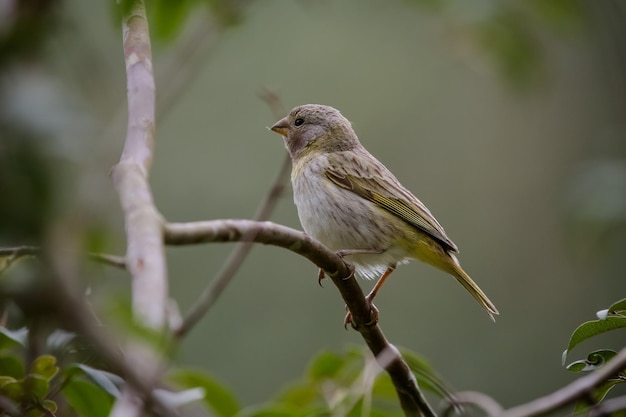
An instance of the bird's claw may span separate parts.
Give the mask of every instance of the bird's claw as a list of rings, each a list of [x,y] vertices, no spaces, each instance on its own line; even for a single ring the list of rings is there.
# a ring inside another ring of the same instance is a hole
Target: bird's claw
[[[323,287],[322,282],[322,281],[325,277],[325,273],[323,269],[321,268],[319,268],[318,277],[318,283],[320,287]]]
[[[370,307],[370,321],[364,324],[364,325],[368,327],[376,325],[378,322],[379,315],[379,311],[377,307],[372,303],[368,296],[366,299]],[[347,313],[344,319],[344,327],[346,330],[349,323],[353,329],[357,330],[357,324],[353,320],[352,315],[347,306],[346,307]]]

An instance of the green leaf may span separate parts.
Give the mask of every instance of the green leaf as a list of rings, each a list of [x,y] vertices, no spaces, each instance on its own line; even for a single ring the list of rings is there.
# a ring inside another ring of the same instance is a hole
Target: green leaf
[[[253,407],[244,409],[241,413],[237,414],[237,417],[292,417],[295,415],[293,413],[278,406],[273,406],[269,405],[271,406]]]
[[[308,382],[303,382],[289,385],[280,395],[279,398],[280,403],[290,408],[301,409],[310,406],[318,401],[320,392],[318,387],[316,384]]]
[[[612,350],[598,350],[590,353],[587,357],[587,359],[583,360],[576,361],[569,365],[568,365],[566,369],[573,372],[582,372],[593,371],[600,368],[605,365],[606,362],[613,358],[616,354],[616,352]]]
[[[26,397],[25,399],[32,401],[35,400],[42,400],[46,398],[48,394],[49,390],[49,384],[48,379],[39,375],[35,374],[28,374],[24,379],[22,383]]]
[[[107,417],[109,414],[113,405],[114,397],[110,395],[92,383],[81,379],[76,378],[70,380],[63,388],[61,392],[68,403],[81,417]]]
[[[117,398],[120,394],[118,386],[123,384],[123,380],[118,376],[109,372],[91,367],[83,364],[72,364],[65,369],[65,376],[71,379],[76,372],[82,373],[98,387],[113,397]]]
[[[562,358],[562,362],[564,365],[568,353],[577,345],[583,341],[591,337],[613,330],[626,327],[626,317],[622,316],[608,316],[603,320],[598,320],[585,322],[576,329],[571,336],[567,349],[563,353]]]
[[[19,345],[23,347],[27,347],[28,329],[24,327],[14,331],[0,326],[0,348],[8,348],[16,346],[14,345]]]
[[[51,400],[45,400],[41,402],[41,406],[51,413],[56,413],[58,408],[57,403]]]
[[[17,379],[23,378],[25,376],[25,372],[24,365],[21,358],[4,352],[0,356],[0,370],[1,376],[8,376]]]
[[[611,314],[622,315],[626,315],[626,298],[625,298],[611,305],[608,310],[610,315]]]
[[[10,377],[0,377],[0,394],[18,402],[22,400],[24,396],[24,388],[22,382]]]
[[[579,415],[588,411],[590,407],[601,402],[606,396],[610,390],[618,384],[626,382],[626,380],[620,379],[612,379],[607,381],[595,389],[591,396],[591,405],[589,400],[583,401],[578,402],[575,407],[574,411],[574,415]],[[620,414],[613,413],[612,416],[614,417],[618,417]]]
[[[333,352],[326,351],[319,354],[313,361],[309,367],[308,376],[314,381],[319,381],[325,379],[331,379],[336,377],[346,362],[345,358]]]
[[[236,414],[241,408],[237,400],[231,392],[215,379],[198,371],[181,369],[172,371],[168,374],[167,379],[183,388],[192,388],[199,387],[205,390],[204,402],[217,416],[224,417],[230,417]]]
[[[151,2],[147,10],[149,16],[150,28],[153,35],[158,39],[167,41],[172,39],[180,30],[185,22],[189,12],[189,1],[157,0]]]
[[[31,365],[31,369],[30,372],[48,381],[52,379],[57,373],[59,369],[56,365],[56,358],[50,355],[42,355],[35,359]]]

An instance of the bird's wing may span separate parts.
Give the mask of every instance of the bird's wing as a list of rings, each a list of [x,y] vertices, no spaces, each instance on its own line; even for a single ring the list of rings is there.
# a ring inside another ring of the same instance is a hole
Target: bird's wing
[[[456,245],[447,237],[443,228],[425,206],[396,180],[395,178],[379,161],[375,166],[368,170],[368,164],[359,164],[358,169],[350,169],[344,164],[340,167],[336,165],[326,168],[325,175],[331,182],[340,187],[349,190],[393,214],[409,224],[421,230],[437,240],[448,250],[458,252]],[[376,172],[381,170],[385,172]]]

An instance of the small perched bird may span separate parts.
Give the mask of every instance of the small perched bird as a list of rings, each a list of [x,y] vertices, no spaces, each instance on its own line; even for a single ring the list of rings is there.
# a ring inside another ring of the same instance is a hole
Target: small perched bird
[[[399,263],[405,263],[410,259],[418,259],[450,274],[472,295],[494,320],[493,315],[499,314],[495,306],[461,267],[454,254],[459,249],[447,236],[443,228],[422,202],[403,186],[389,170],[363,147],[348,120],[336,109],[326,105],[306,104],[295,108],[286,116],[272,126],[271,130],[282,135],[292,161],[291,181],[299,218],[305,232],[353,263],[358,274],[370,279],[380,277],[367,297],[372,309],[373,321],[377,320],[378,312],[372,301],[383,284]],[[352,321],[348,312],[346,324]]]

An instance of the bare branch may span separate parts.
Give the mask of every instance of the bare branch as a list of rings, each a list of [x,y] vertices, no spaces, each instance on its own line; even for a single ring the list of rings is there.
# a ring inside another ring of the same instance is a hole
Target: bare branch
[[[18,246],[16,247],[0,247],[0,258],[4,258],[0,264],[0,271],[4,269],[17,259],[27,256],[40,256],[42,251],[40,247],[34,246]],[[110,254],[100,253],[88,253],[87,256],[94,261],[112,266],[122,269],[126,269],[126,261],[124,257]]]
[[[370,307],[354,276],[354,268],[338,255],[304,233],[288,227],[268,222],[258,222],[247,220],[216,220],[210,221],[186,223],[169,223],[164,226],[165,243],[173,245],[199,244],[209,242],[232,242],[245,240],[282,247],[305,257],[324,270],[339,290],[341,295],[352,314],[355,329],[359,331],[379,363],[389,374],[396,389],[402,407],[406,416],[420,416],[435,417],[434,413],[427,403],[419,389],[414,376],[396,348],[388,342],[377,324],[366,325],[372,321]]]
[[[502,417],[522,417],[539,416],[547,414],[568,406],[585,397],[591,394],[593,390],[626,368],[626,348],[624,348],[604,366],[598,370],[584,377],[578,379],[566,386],[550,394],[532,401],[528,403],[520,405],[505,411],[498,416]]]
[[[148,180],[153,151],[155,122],[154,115],[155,93],[148,26],[143,0],[135,0],[129,14],[123,18],[124,50],[126,65],[128,100],[128,129],[123,152],[120,161],[112,170],[112,179],[119,195],[124,214],[127,239],[126,265],[133,277],[133,310],[140,322],[155,328],[161,328],[166,322],[166,309],[168,294],[166,267],[162,237],[162,218],[155,208]]]
[[[132,276],[132,300],[133,314],[141,324],[158,330],[165,329],[167,322],[168,288],[167,271],[162,232],[163,221],[154,204],[148,179],[153,153],[155,125],[155,87],[152,65],[151,47],[145,6],[143,0],[131,0],[130,8],[123,18],[123,45],[126,67],[128,110],[128,126],[124,148],[119,162],[112,170],[112,179],[118,193],[124,214],[127,242],[126,265]],[[162,371],[162,361],[154,350],[131,340],[125,347],[124,354],[128,362],[135,363],[140,367],[146,386],[153,387]],[[146,404],[140,392],[151,392],[150,388],[139,391],[127,387],[111,412],[110,416],[142,416]]]

